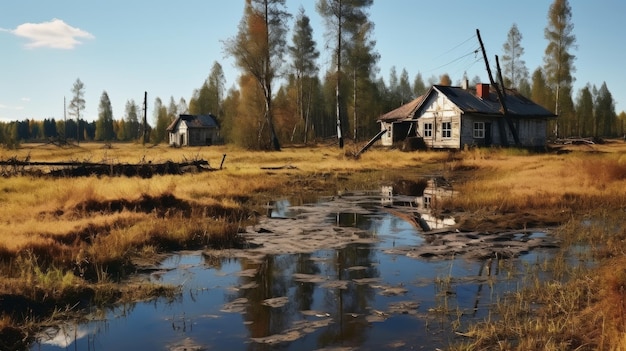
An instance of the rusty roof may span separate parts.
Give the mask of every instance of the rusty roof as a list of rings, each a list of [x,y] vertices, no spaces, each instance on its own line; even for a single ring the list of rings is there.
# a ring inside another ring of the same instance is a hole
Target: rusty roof
[[[425,94],[418,97],[410,102],[399,107],[383,115],[379,119],[379,121],[391,122],[400,120],[411,119],[414,117],[415,112],[425,98],[427,94]]]

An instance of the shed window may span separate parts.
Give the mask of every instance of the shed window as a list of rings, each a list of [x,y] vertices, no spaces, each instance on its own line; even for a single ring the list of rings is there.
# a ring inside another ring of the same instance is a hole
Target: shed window
[[[481,139],[485,137],[485,126],[484,122],[474,122],[473,135],[474,138],[479,138]]]
[[[451,138],[452,130],[452,123],[450,122],[443,122],[442,125],[442,138]]]
[[[433,135],[433,124],[431,123],[424,123],[423,128],[424,137],[432,137]]]

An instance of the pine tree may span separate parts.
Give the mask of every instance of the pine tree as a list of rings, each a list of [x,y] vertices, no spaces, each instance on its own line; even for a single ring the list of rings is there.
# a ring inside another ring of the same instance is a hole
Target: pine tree
[[[335,43],[333,58],[336,68],[334,76],[335,82],[335,93],[337,132],[339,147],[343,149],[342,110],[343,98],[341,94],[341,80],[343,72],[342,67],[342,56],[345,50],[345,43],[350,41],[349,38],[357,33],[359,26],[367,21],[368,15],[365,10],[373,4],[373,0],[318,0],[316,4],[316,10],[324,19],[326,26],[327,34]]]
[[[525,61],[521,59],[521,58],[524,53],[524,49],[521,45],[522,35],[519,31],[517,25],[513,24],[507,36],[507,40],[503,45],[502,68],[505,86],[519,89],[523,80],[528,79],[528,69],[526,68]]]
[[[595,114],[598,134],[595,135],[597,136],[609,137],[617,135],[617,116],[615,110],[615,104],[612,95],[608,89],[605,81],[603,83],[598,91],[595,107]]]
[[[413,87],[413,92],[415,97],[421,96],[422,95],[426,93],[428,89],[425,84],[424,81],[420,72],[419,71],[414,80]]]
[[[318,70],[316,62],[320,54],[316,47],[316,43],[313,37],[313,32],[309,18],[301,6],[299,13],[296,18],[296,22],[294,27],[292,41],[293,45],[288,47],[290,55],[292,59],[292,66],[295,76],[295,81],[297,92],[296,98],[297,114],[304,123],[304,143],[307,143],[308,132],[310,123],[311,104],[312,96],[312,77],[317,74]]]
[[[108,95],[106,91],[103,91],[100,100],[98,111],[98,119],[96,123],[95,139],[99,141],[110,141],[115,139],[115,136],[113,124],[113,114],[112,109],[111,102]]]
[[[588,84],[580,90],[577,98],[576,107],[576,135],[583,137],[595,135],[594,120],[594,104],[590,84]]]
[[[555,134],[560,135],[558,123],[569,124],[574,117],[573,105],[571,96],[572,86],[574,79],[571,73],[575,70],[574,63],[575,57],[570,51],[575,48],[576,39],[573,33],[572,12],[568,0],[555,0],[550,7],[548,17],[549,22],[544,32],[545,37],[548,41],[548,46],[546,47],[544,59],[544,70],[546,82],[550,88],[554,93],[553,104],[555,113],[559,116],[559,121],[554,127]]]

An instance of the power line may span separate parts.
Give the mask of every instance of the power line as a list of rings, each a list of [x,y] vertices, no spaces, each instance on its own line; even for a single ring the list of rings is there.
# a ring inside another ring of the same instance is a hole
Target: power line
[[[429,72],[435,71],[452,64],[464,58],[474,54],[474,55],[478,53],[479,51],[479,49],[477,47],[476,49],[471,51],[452,60],[444,64],[434,68],[428,71]]]
[[[469,41],[475,38],[476,38],[476,34],[473,34],[472,36],[460,43],[443,53],[434,58],[435,60],[442,57],[442,56],[446,55],[451,52],[463,45]]]

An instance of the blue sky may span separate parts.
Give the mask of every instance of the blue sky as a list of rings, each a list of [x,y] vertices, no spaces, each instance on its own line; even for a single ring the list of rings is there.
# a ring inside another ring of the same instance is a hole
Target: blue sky
[[[0,5],[0,121],[53,118],[63,119],[63,99],[71,100],[71,87],[78,77],[85,83],[86,109],[82,117],[89,121],[97,119],[99,98],[105,90],[110,97],[115,120],[122,118],[127,99],[142,103],[144,91],[148,92],[149,120],[155,97],[159,97],[167,104],[172,96],[178,101],[181,97],[188,101],[207,77],[214,62],[220,62],[226,74],[226,88],[235,86],[239,72],[223,51],[223,41],[235,35],[243,12],[244,0],[145,0],[118,0],[96,1],[74,0],[3,0]],[[544,51],[547,44],[544,35],[550,1],[468,0],[433,1],[411,0],[376,0],[369,10],[380,60],[378,74],[388,82],[390,67],[395,66],[398,74],[406,68],[412,81],[419,71],[425,79],[447,73],[456,83],[466,71],[470,79],[477,75],[484,81],[488,81],[484,64],[478,55],[469,54],[479,46],[474,32],[479,28],[492,66],[496,55],[502,55],[502,48],[511,25],[515,22],[523,36],[521,44],[525,51],[523,58],[530,73],[543,64]],[[577,40],[575,67],[574,100],[579,89],[587,83],[600,86],[604,81],[613,95],[618,113],[626,109],[625,41],[626,29],[622,24],[626,9],[626,2],[619,0],[570,0],[573,12],[574,34]],[[310,19],[321,55],[319,65],[322,71],[329,69],[330,55],[324,35],[324,23],[316,12],[314,0],[287,0],[287,10],[295,15],[302,5]]]

